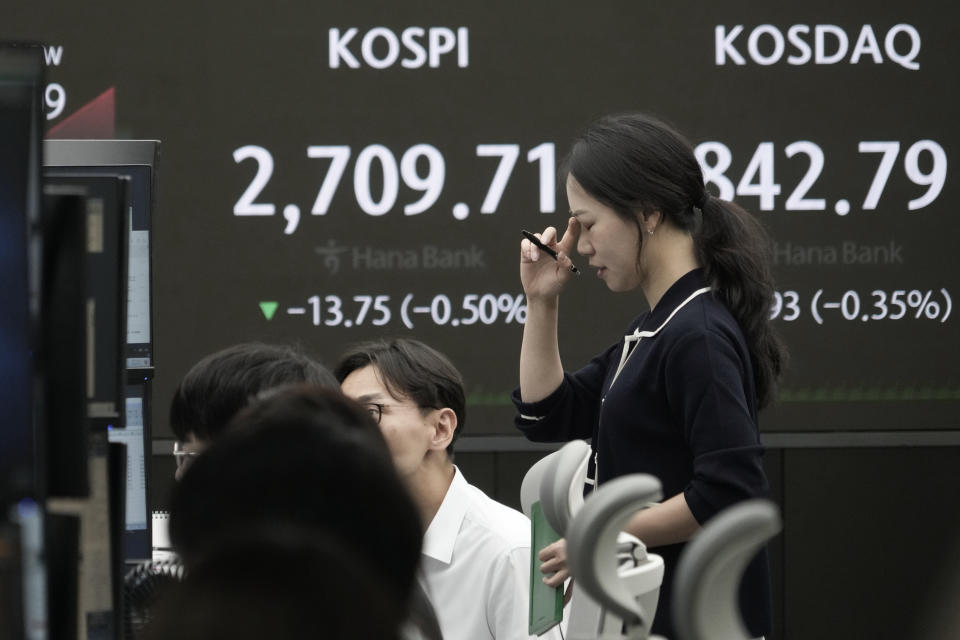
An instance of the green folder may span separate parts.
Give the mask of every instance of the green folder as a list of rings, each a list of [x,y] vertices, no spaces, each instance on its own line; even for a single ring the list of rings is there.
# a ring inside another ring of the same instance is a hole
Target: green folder
[[[539,636],[561,622],[563,614],[563,586],[550,587],[542,582],[543,575],[539,568],[541,563],[537,557],[540,550],[562,538],[549,524],[544,516],[541,505],[538,500],[531,506],[531,542],[530,565],[529,634]]]

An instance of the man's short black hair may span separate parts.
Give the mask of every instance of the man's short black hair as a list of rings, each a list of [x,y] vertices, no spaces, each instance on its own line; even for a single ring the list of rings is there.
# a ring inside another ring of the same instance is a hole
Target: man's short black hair
[[[330,388],[338,388],[337,382],[328,369],[300,351],[291,347],[258,343],[242,343],[208,355],[194,365],[183,378],[175,390],[170,409],[170,425],[177,439],[184,442],[191,432],[200,440],[215,440],[234,416],[261,393],[275,388],[298,383],[309,383]]]
[[[188,569],[224,543],[253,530],[288,526],[330,534],[364,557],[405,604],[409,599],[419,561],[423,529],[414,501],[399,478],[380,430],[363,408],[335,390],[304,386],[282,390],[244,410],[232,421],[227,431],[196,459],[172,493],[169,531],[172,545]]]
[[[457,416],[457,425],[447,453],[452,457],[456,440],[465,424],[466,412],[464,386],[461,374],[446,356],[424,343],[413,339],[395,338],[387,340],[370,341],[355,345],[342,356],[334,371],[335,378],[341,383],[353,372],[371,365],[375,367],[389,393],[397,400],[408,398],[422,408],[438,409],[451,408]]]

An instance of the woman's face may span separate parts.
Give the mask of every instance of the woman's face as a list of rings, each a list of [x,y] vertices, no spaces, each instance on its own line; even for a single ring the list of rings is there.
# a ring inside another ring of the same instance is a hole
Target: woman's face
[[[586,193],[572,175],[567,177],[566,190],[571,213],[580,222],[580,232],[577,244],[577,252],[589,259],[589,265],[597,270],[597,276],[602,279],[610,290],[616,292],[633,290],[641,284],[642,277],[637,262],[640,245],[638,227],[631,221],[626,221],[612,209],[602,204]]]

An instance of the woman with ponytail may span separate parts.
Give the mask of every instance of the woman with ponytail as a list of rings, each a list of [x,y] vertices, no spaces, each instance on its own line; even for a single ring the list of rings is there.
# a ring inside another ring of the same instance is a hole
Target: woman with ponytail
[[[702,173],[689,142],[664,123],[639,113],[605,117],[594,123],[574,145],[567,160],[566,187],[571,216],[561,238],[552,226],[538,235],[543,243],[558,253],[557,261],[547,258],[527,239],[521,244],[521,278],[528,304],[520,360],[520,386],[514,393],[518,427],[530,440],[555,442],[589,438],[593,451],[587,482],[600,484],[627,473],[649,473],[662,482],[664,501],[633,516],[626,529],[663,557],[667,567],[652,631],[673,638],[671,603],[672,576],[683,544],[711,517],[738,501],[767,495],[767,489],[756,413],[771,400],[786,354],[768,319],[773,296],[768,239],[761,225],[738,205],[715,198],[705,190]],[[564,372],[559,353],[557,325],[560,292],[572,276],[570,254],[576,248],[612,292],[640,291],[650,309],[636,317],[619,339],[577,372]],[[771,624],[768,564],[763,552],[748,566],[740,590],[741,613],[750,633],[757,638],[769,633]],[[556,587],[568,577],[564,540],[539,551],[546,583]]]

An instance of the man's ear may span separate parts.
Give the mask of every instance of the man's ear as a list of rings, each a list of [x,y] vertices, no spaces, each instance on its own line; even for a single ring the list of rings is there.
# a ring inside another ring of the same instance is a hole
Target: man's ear
[[[435,411],[434,415],[435,425],[435,431],[431,443],[431,448],[437,450],[446,450],[453,439],[458,422],[456,414],[451,408],[442,408]]]
[[[644,214],[643,219],[644,217],[643,225],[647,233],[651,234],[655,232],[656,228],[662,223],[663,218],[662,214],[659,210],[655,210],[648,214]]]

